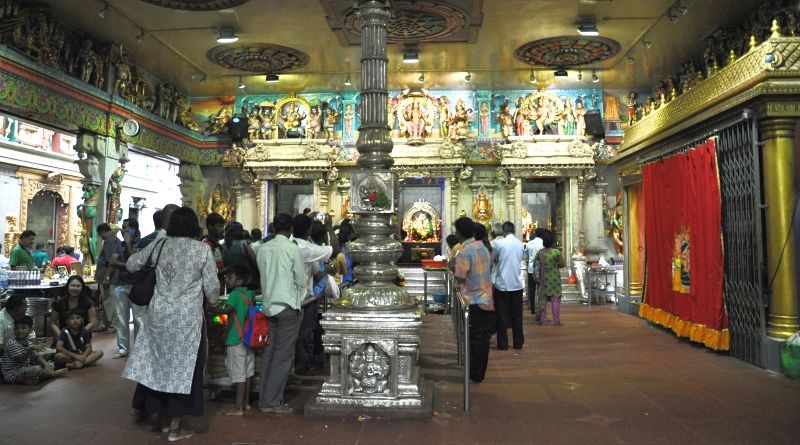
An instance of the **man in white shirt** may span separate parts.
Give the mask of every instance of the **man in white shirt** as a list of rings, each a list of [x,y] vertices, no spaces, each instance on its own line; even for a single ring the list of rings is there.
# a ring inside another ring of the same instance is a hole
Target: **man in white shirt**
[[[521,270],[524,250],[522,242],[514,235],[515,229],[513,222],[507,221],[501,226],[505,236],[495,239],[492,254],[492,261],[495,265],[496,271],[494,286],[495,307],[497,315],[497,349],[502,350],[508,350],[508,337],[507,330],[510,324],[513,335],[513,348],[522,349],[524,338],[522,326],[522,295],[524,284],[521,278]]]
[[[4,352],[6,343],[14,337],[14,321],[20,317],[25,315],[27,305],[25,296],[21,294],[14,294],[6,301],[6,307],[0,311],[0,356]],[[32,328],[28,339],[35,339],[36,335]]]
[[[534,238],[528,242],[526,247],[528,286],[528,300],[531,314],[536,314],[538,305],[537,287],[537,283],[534,279],[534,261],[540,250],[543,249],[542,232],[545,229],[537,228],[533,231]]]
[[[319,268],[321,262],[327,261],[333,256],[337,255],[339,251],[339,242],[333,231],[330,217],[326,217],[325,224],[328,234],[330,245],[318,245],[310,242],[312,218],[305,214],[299,214],[293,219],[293,240],[300,250],[300,255],[305,267],[305,273],[307,278],[306,285],[300,289],[301,298],[304,302],[303,307],[303,316],[297,341],[296,351],[301,353],[299,359],[301,368],[296,370],[297,374],[309,371],[309,362],[313,361],[313,333],[316,326],[316,319],[319,305],[314,303],[313,286],[315,275],[327,273]],[[306,356],[310,348],[312,352],[312,357]]]

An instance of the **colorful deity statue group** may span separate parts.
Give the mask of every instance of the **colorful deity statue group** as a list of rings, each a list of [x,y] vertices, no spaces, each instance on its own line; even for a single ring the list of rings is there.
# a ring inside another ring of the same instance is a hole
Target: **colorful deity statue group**
[[[450,99],[446,96],[436,97],[426,90],[411,91],[407,89],[397,96],[387,98],[387,121],[393,137],[406,137],[411,145],[424,143],[426,137],[438,137],[459,140],[470,137],[471,127],[474,120],[473,109],[468,107],[463,97],[456,98],[455,105],[451,108]],[[488,103],[481,117],[485,120],[483,129],[488,129]]]
[[[576,99],[574,103],[569,99],[563,100],[550,92],[539,92],[517,99],[515,112],[510,112],[510,103],[506,101],[500,105],[500,111],[496,119],[500,126],[503,137],[516,136],[555,135],[571,135],[581,137],[585,135],[585,117],[587,110],[582,99]]]

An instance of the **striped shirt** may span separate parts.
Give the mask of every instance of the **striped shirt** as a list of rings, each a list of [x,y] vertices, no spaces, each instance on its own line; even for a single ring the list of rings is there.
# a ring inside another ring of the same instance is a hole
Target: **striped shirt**
[[[462,294],[470,300],[470,304],[478,304],[483,310],[494,311],[494,303],[492,295],[492,286],[490,278],[490,262],[491,258],[488,250],[481,241],[477,241],[472,237],[463,242],[458,253],[455,257],[455,269],[454,274],[457,278],[464,279],[460,286]]]
[[[17,362],[16,357],[26,354],[28,350],[28,346],[20,343],[15,337],[6,342],[4,354],[2,358],[1,368],[3,376],[7,381],[11,382],[16,381],[17,374],[23,369],[37,362],[38,354],[35,350],[31,350],[29,361],[26,363]]]

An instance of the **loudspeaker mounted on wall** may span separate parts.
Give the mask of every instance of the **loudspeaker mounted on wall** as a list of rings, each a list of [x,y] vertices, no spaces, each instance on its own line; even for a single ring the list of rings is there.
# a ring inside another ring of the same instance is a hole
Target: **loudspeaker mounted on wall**
[[[584,117],[586,129],[585,131],[587,135],[591,135],[597,138],[604,138],[605,132],[603,122],[599,110],[589,110]]]
[[[231,136],[234,140],[240,140],[246,138],[248,135],[249,125],[248,120],[246,117],[237,114],[232,117],[229,123],[229,132]]]

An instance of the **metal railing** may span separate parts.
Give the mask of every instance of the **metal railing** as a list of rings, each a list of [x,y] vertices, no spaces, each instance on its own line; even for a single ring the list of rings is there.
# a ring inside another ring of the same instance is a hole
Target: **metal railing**
[[[450,287],[452,291],[452,307],[451,314],[457,348],[457,356],[458,364],[464,366],[464,386],[463,390],[464,404],[464,411],[468,412],[470,408],[470,362],[469,339],[469,301],[462,295],[458,286],[453,283]],[[448,280],[453,280],[452,274],[448,273]]]

